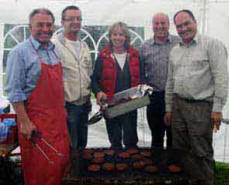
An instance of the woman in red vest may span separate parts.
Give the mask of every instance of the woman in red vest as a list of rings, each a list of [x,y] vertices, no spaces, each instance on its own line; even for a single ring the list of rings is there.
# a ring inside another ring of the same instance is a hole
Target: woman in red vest
[[[95,67],[92,78],[92,87],[93,91],[96,96],[97,104],[101,105],[101,100],[112,99],[114,94],[132,87],[139,85],[141,81],[141,76],[143,76],[141,64],[139,58],[139,54],[137,50],[130,46],[130,34],[128,28],[126,24],[121,22],[117,22],[110,27],[109,34],[109,42],[102,51],[101,50],[95,64]],[[111,119],[106,118],[106,126],[111,147],[117,149],[122,148],[122,142],[126,148],[132,148],[137,146],[138,139],[137,132],[137,111],[133,111]]]

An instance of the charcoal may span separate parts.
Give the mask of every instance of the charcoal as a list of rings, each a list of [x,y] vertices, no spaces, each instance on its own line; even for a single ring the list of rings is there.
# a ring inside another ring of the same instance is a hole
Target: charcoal
[[[6,159],[7,158],[0,157],[0,185],[24,185],[24,181],[23,180],[21,168],[17,167],[17,165],[13,162]]]

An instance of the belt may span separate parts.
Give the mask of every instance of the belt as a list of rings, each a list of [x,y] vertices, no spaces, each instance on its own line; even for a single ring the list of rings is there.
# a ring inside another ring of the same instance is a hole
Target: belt
[[[72,101],[71,102],[67,101],[65,101],[71,104],[78,105],[82,105],[86,103],[90,100],[90,95],[84,97],[82,97],[78,100]]]
[[[153,94],[158,95],[165,94],[165,91],[153,91]]]
[[[204,99],[198,100],[186,98],[181,97],[177,95],[175,95],[175,98],[177,98],[184,101],[188,103],[200,103],[202,102],[205,103],[203,102],[208,103],[212,103],[209,101]]]

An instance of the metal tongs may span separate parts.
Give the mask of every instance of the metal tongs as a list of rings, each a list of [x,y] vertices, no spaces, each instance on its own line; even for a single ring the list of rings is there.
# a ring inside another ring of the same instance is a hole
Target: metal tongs
[[[48,156],[40,146],[39,144],[38,146],[37,139],[38,139],[42,141],[46,146],[55,152],[58,156],[63,157],[64,157],[64,154],[58,151],[57,150],[57,149],[52,146],[49,142],[42,137],[41,133],[37,131],[33,131],[32,136],[30,140],[41,153],[49,162],[49,163],[54,164],[54,163]]]
[[[102,103],[98,112],[96,113],[89,119],[87,124],[90,125],[92,125],[96,123],[102,119],[104,115],[105,110],[108,106],[108,102],[107,104],[103,99],[101,102]]]

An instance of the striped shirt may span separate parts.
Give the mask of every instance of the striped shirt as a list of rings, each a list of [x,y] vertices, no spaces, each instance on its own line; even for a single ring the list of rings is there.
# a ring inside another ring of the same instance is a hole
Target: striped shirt
[[[144,64],[145,76],[146,80],[145,78],[147,84],[154,88],[155,91],[164,91],[165,89],[166,82],[167,78],[168,66],[168,62],[169,54],[173,46],[179,43],[179,39],[178,37],[170,34],[165,44],[159,44],[155,42],[153,38],[152,38],[148,40],[143,44],[139,50],[141,62],[145,63]]]

